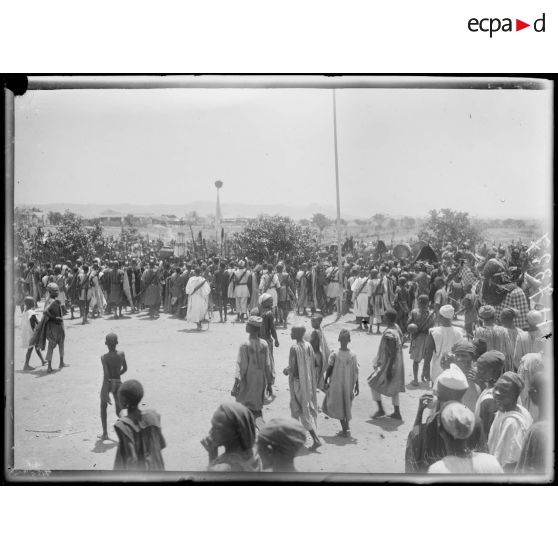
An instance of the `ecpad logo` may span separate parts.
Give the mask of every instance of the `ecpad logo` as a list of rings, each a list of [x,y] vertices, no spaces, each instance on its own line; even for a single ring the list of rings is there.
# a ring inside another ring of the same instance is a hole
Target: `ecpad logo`
[[[514,32],[512,18],[480,18],[482,19],[472,18],[468,20],[468,28],[470,32],[488,32],[491,39],[495,32]],[[535,20],[532,27],[535,32],[545,32],[545,13],[543,13],[541,17]],[[531,27],[531,24],[525,22],[519,19],[515,19],[515,32]]]

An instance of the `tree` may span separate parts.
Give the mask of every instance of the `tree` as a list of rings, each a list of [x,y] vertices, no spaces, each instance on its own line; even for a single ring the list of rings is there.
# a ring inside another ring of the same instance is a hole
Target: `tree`
[[[64,215],[60,212],[52,211],[50,211],[47,216],[48,216],[48,220],[50,224],[55,226],[59,224],[62,220]]]
[[[321,213],[317,213],[313,215],[311,220],[312,224],[318,228],[321,234],[325,228],[333,224],[333,220]]]
[[[376,225],[376,229],[381,229],[383,224],[386,220],[387,218],[384,214],[378,213],[372,216],[372,220]]]
[[[418,235],[419,240],[425,241],[436,250],[441,250],[446,243],[457,244],[468,242],[472,248],[473,246],[482,239],[479,231],[471,222],[468,213],[455,211],[446,208],[439,210],[431,210]]]
[[[276,216],[261,216],[256,219],[251,219],[243,231],[235,234],[232,238],[231,242],[234,252],[240,256],[245,256],[255,261],[260,262],[265,260],[274,262],[278,252],[280,258],[288,258],[292,261],[296,258],[306,260],[312,259],[316,255],[317,247],[315,232],[311,227],[298,224],[288,217]]]

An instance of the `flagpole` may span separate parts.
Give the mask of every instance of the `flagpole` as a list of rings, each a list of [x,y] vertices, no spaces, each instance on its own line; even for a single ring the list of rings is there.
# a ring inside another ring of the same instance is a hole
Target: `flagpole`
[[[332,88],[333,108],[333,120],[334,142],[335,175],[336,183],[337,224],[337,233],[338,255],[339,282],[341,290],[341,294],[338,300],[338,318],[341,316],[342,310],[343,282],[342,250],[341,243],[341,224],[340,201],[339,179],[338,160],[337,126],[336,95],[336,90]]]

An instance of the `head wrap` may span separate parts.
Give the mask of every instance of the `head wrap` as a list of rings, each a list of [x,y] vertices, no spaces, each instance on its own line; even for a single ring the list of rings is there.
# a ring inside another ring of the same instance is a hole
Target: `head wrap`
[[[436,383],[448,389],[455,390],[467,390],[469,386],[465,375],[458,366],[452,363],[448,369],[443,371],[437,379]]]
[[[492,257],[484,264],[483,273],[484,279],[482,289],[482,299],[488,304],[496,306],[502,302],[508,293],[514,290],[517,286],[507,275],[505,265],[500,261]]]
[[[503,308],[500,314],[500,319],[502,322],[505,321],[510,321],[514,319],[517,315],[517,311],[515,309],[511,308]]]
[[[536,310],[532,310],[527,313],[527,314],[526,318],[528,323],[533,326],[536,326],[544,321],[544,317],[543,317],[542,313]]]
[[[420,294],[418,298],[418,303],[421,304],[427,305],[429,303],[429,299],[428,295],[424,294]]]
[[[453,319],[455,311],[452,305],[445,305],[440,308],[439,313],[441,316],[447,319]]]
[[[263,305],[270,302],[268,301],[272,301],[273,299],[272,295],[268,293],[263,293],[260,297],[259,302],[262,306]]]
[[[544,364],[540,353],[528,353],[522,357],[519,365],[518,374],[525,373],[528,377],[532,377],[536,373],[544,369]]]
[[[452,401],[444,406],[441,412],[441,422],[444,430],[450,434],[453,438],[462,440],[467,439],[472,435],[475,425],[475,415],[470,409],[463,404],[459,402]]]
[[[57,284],[53,282],[49,283],[48,282],[47,289],[49,292],[50,293],[57,293],[59,292],[59,288]]]
[[[247,450],[253,447],[255,440],[255,425],[254,418],[250,410],[243,405],[237,402],[227,402],[222,404],[218,407],[218,411],[222,412],[232,428],[236,433],[243,449]]]
[[[287,457],[294,458],[300,449],[306,443],[306,434],[305,430],[300,423],[290,418],[273,418],[267,422],[260,430],[258,436],[258,441],[272,446],[273,450],[278,453]]]
[[[505,379],[509,381],[515,385],[518,389],[518,393],[522,392],[525,386],[523,379],[516,373],[511,371],[507,371],[502,375],[500,379]]]
[[[477,368],[484,368],[488,369],[492,371],[498,371],[503,372],[504,367],[506,358],[504,354],[499,351],[491,350],[484,353],[478,358],[477,363]]]
[[[493,306],[489,305],[484,305],[479,309],[478,314],[481,319],[490,319],[494,318],[495,314],[495,310]]]
[[[475,354],[476,350],[474,345],[470,342],[465,340],[462,340],[453,345],[452,350],[453,353],[464,352]]]

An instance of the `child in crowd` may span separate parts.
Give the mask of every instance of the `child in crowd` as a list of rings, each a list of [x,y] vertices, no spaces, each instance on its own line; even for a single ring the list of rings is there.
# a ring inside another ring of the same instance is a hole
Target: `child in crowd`
[[[101,390],[101,405],[100,410],[103,433],[98,437],[103,440],[109,440],[107,428],[107,405],[111,404],[110,395],[112,393],[115,405],[117,417],[120,415],[121,408],[118,396],[118,392],[122,384],[121,379],[121,375],[127,371],[127,364],[124,352],[115,350],[118,343],[117,335],[113,333],[106,334],[105,343],[108,349],[107,353],[101,356],[101,361],[103,368],[103,382]]]
[[[126,410],[126,416],[120,417],[114,426],[119,440],[114,467],[115,470],[141,471],[161,471],[165,469],[162,454],[162,450],[167,446],[161,430],[160,415],[155,411],[150,409],[141,411],[138,407],[144,395],[144,391],[141,383],[135,380],[126,380],[121,386],[118,392],[121,407]]]

